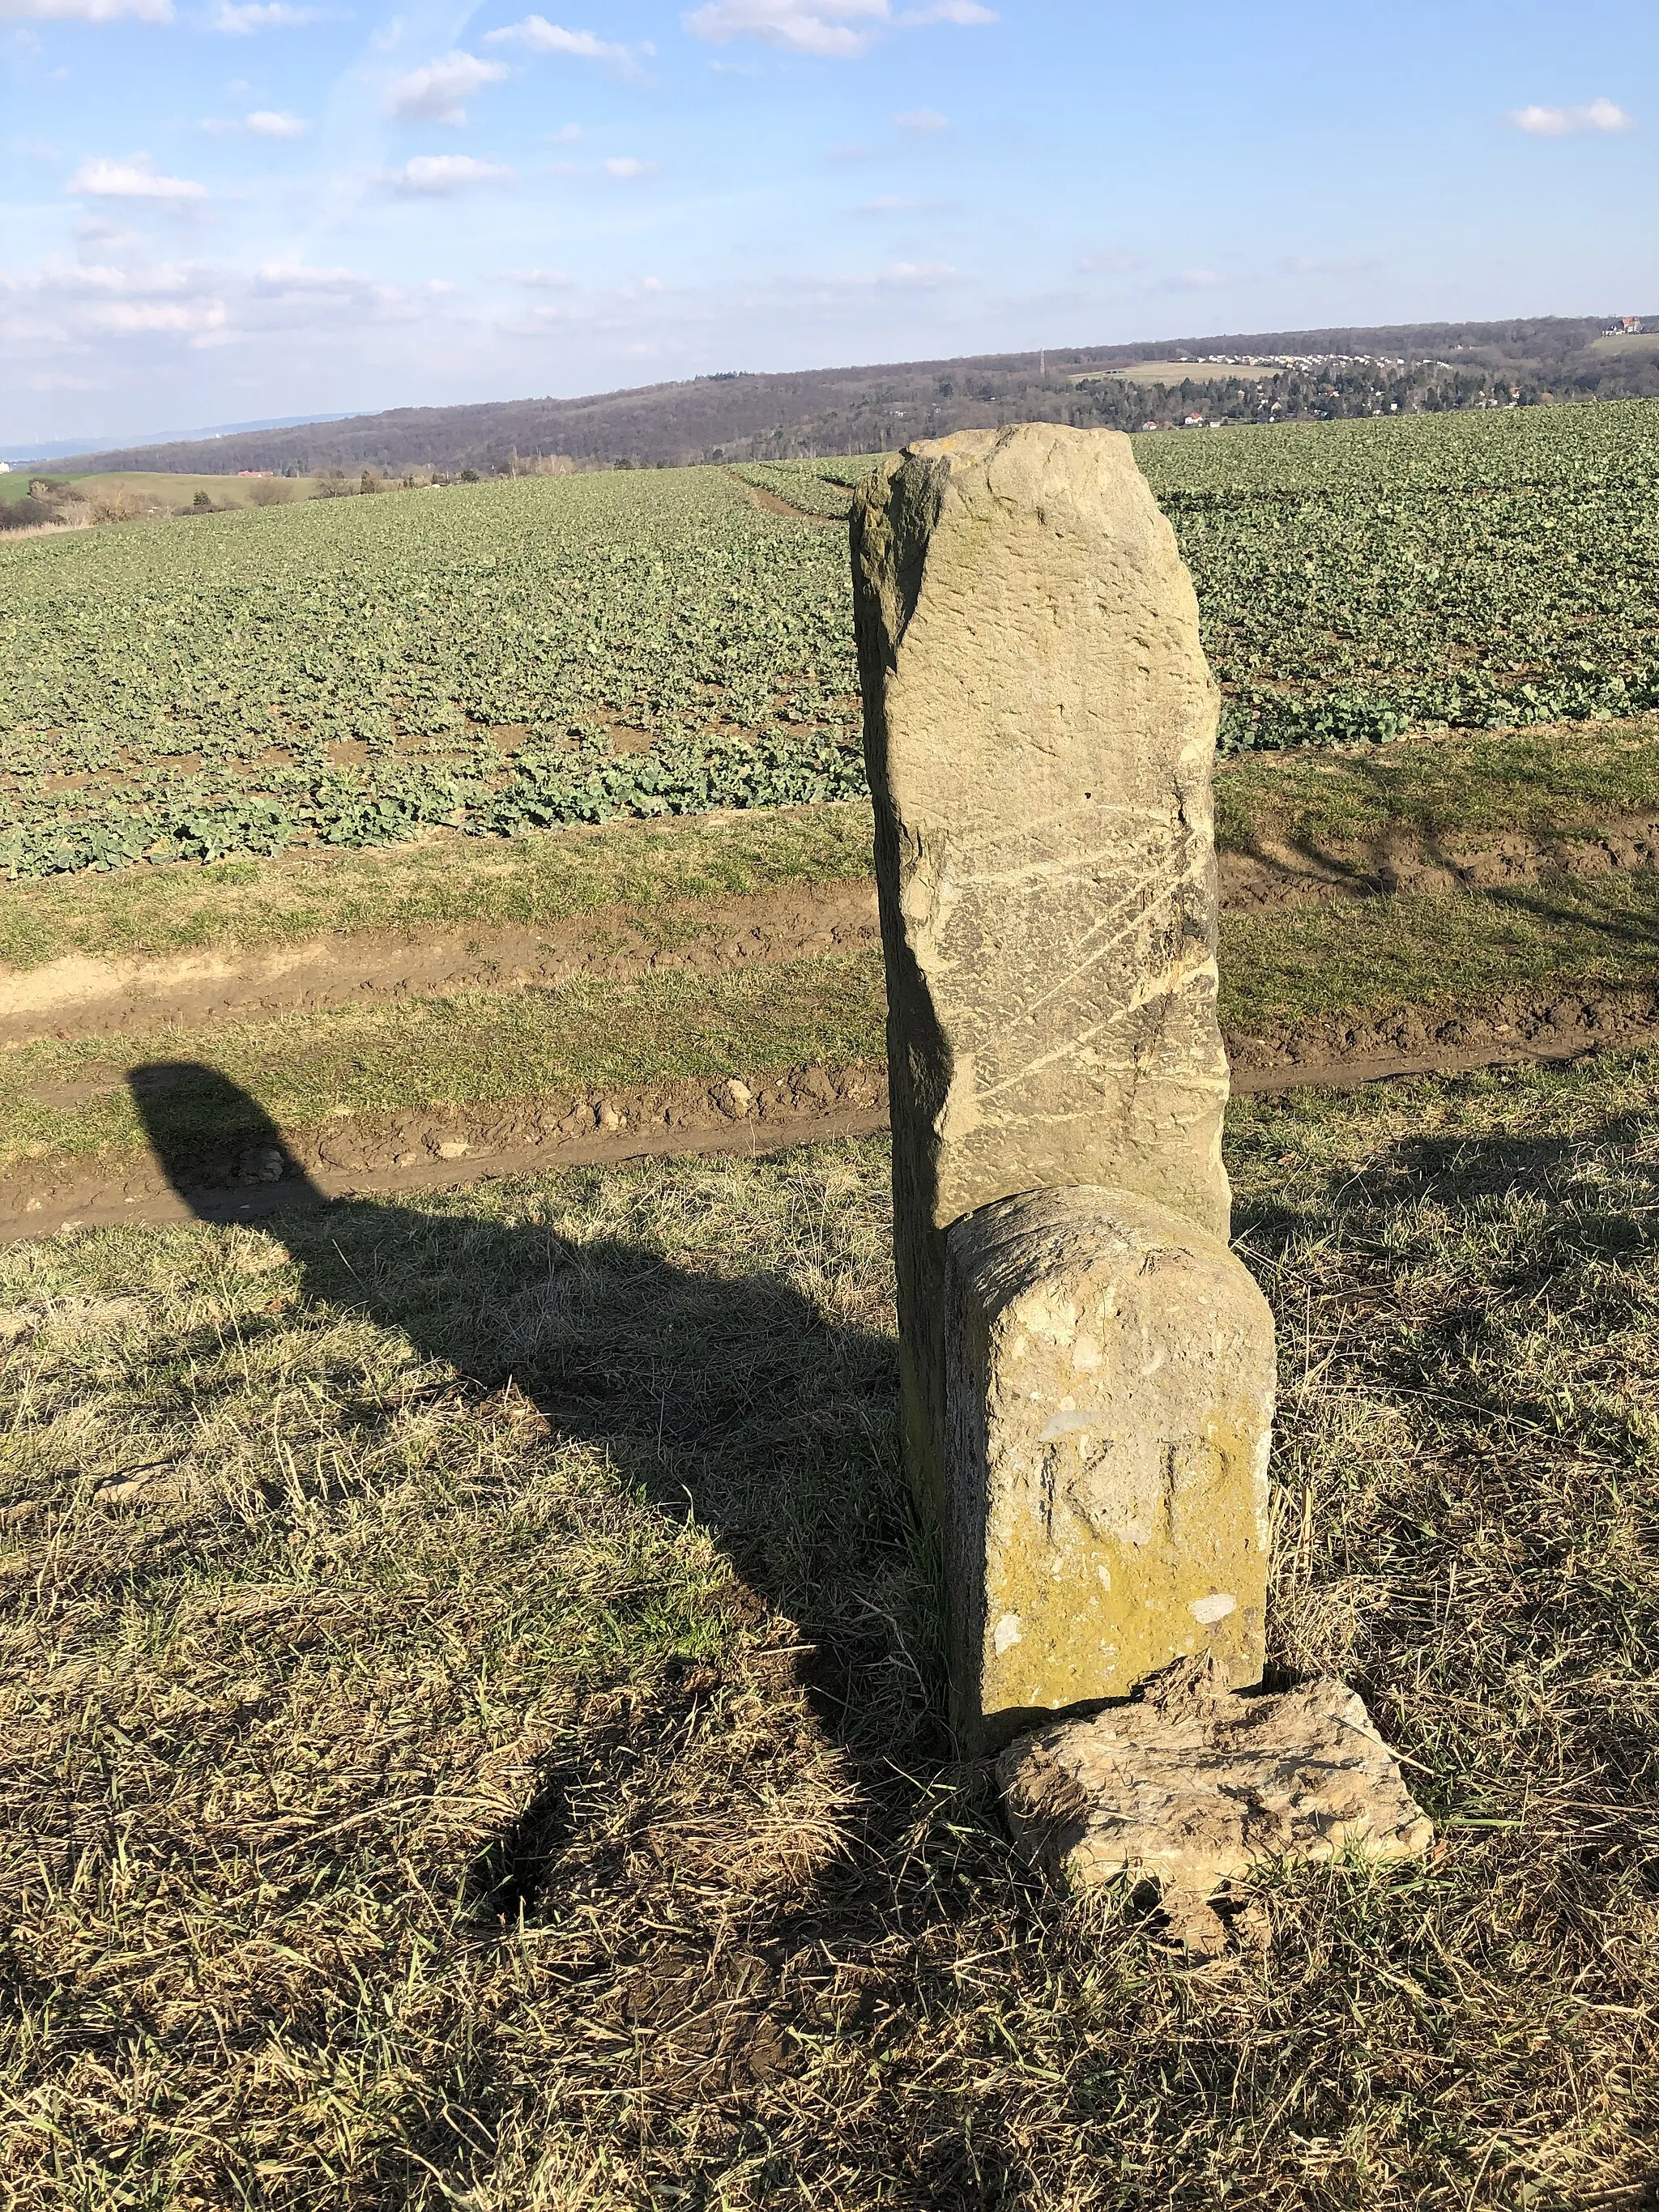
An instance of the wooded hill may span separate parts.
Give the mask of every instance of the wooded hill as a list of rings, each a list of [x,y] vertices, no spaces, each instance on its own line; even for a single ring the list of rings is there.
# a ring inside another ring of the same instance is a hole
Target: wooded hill
[[[1652,336],[1608,336],[1609,317],[1238,334],[782,374],[732,373],[572,399],[538,398],[432,408],[401,408],[371,416],[100,453],[68,464],[76,472],[127,469],[222,474],[262,468],[294,475],[373,468],[396,475],[416,468],[500,473],[562,454],[583,466],[653,466],[890,450],[916,437],[1018,420],[1046,419],[1126,429],[1178,425],[1194,414],[1207,421],[1309,420],[1348,416],[1659,395],[1659,317]]]

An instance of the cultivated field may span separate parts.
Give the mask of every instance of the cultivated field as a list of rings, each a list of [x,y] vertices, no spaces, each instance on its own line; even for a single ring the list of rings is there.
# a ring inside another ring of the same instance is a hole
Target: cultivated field
[[[1284,1406],[1275,1463],[1274,1665],[1346,1673],[1405,1754],[1441,1838],[1425,1868],[1267,1881],[1235,1955],[1183,1967],[1130,1899],[1079,1912],[1012,1866],[982,1774],[951,1763],[921,1539],[895,1455],[882,992],[848,627],[844,512],[858,462],[527,480],[0,544],[0,753],[13,879],[0,893],[0,1893],[13,2008],[0,2047],[0,2205],[149,2212],[611,2212],[663,2205],[1097,2212],[1228,2202],[1297,2212],[1638,2212],[1658,2178],[1659,1810],[1653,1763],[1659,1497],[1659,758],[1651,490],[1659,407],[1141,441],[1196,573],[1231,734],[1218,783],[1223,1018],[1236,1077],[1227,1139],[1243,1249],[1278,1310]]]
[[[845,544],[757,503],[757,485],[815,514],[843,511],[856,465],[839,462],[761,469],[627,472],[416,491],[0,544],[0,854],[18,874],[410,838],[439,824],[490,836],[574,820],[836,797],[860,788]],[[1194,570],[1209,654],[1226,696],[1224,748],[1376,739],[1421,726],[1499,727],[1632,714],[1659,702],[1659,401],[1143,439],[1137,449]]]
[[[393,493],[118,531],[37,538],[0,550],[6,597],[0,617],[1,853],[20,874],[278,849],[299,838],[335,846],[383,842],[443,823],[495,835],[556,822],[833,796],[852,787],[845,578],[813,538],[763,514],[720,471],[581,477]]]

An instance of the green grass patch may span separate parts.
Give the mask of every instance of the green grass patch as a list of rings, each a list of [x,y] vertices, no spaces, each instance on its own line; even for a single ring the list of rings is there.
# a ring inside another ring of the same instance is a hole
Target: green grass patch
[[[1558,878],[1511,890],[1446,896],[1399,895],[1326,907],[1291,908],[1223,917],[1220,933],[1221,1013],[1227,1030],[1253,1032],[1330,1014],[1374,1016],[1409,1006],[1488,1009],[1504,993],[1563,988],[1618,989],[1659,977],[1659,879],[1648,873]]]
[[[732,817],[695,817],[666,824],[626,821],[598,830],[545,832],[501,841],[462,841],[144,870],[112,877],[89,872],[0,887],[0,960],[20,969],[74,953],[98,957],[158,957],[174,952],[290,943],[347,931],[441,927],[451,924],[546,925],[623,902],[647,919],[654,910],[684,901],[757,893],[779,884],[853,881],[870,872],[872,825],[867,801],[850,801],[813,809],[762,810]]]
[[[1333,844],[1393,839],[1405,843],[1515,832],[1572,838],[1625,817],[1659,809],[1659,719],[1645,715],[1630,720],[1391,744],[1338,756],[1317,748],[1229,759],[1216,779],[1217,837],[1220,850],[1249,851],[1265,836],[1315,851]]]
[[[1227,1141],[1243,1249],[1278,1309],[1281,1354],[1270,1635],[1274,1663],[1358,1683],[1441,1831],[1427,1865],[1263,1879],[1267,1949],[1197,1975],[1161,1950],[1127,1900],[1083,1909],[1047,1894],[1013,1864],[982,1778],[950,1763],[927,1562],[898,1466],[884,1147],[541,1177],[402,1206],[344,1203],[263,1231],[198,1227],[61,1237],[1,1254],[0,1887],[14,2003],[0,2063],[8,2188],[42,2212],[121,2205],[639,2212],[652,2205],[935,2212],[942,2204],[1111,2212],[1229,2199],[1270,2212],[1561,2212],[1639,2197],[1659,2118],[1659,1785],[1652,1652],[1659,1638],[1657,1059],[1235,1105]]]

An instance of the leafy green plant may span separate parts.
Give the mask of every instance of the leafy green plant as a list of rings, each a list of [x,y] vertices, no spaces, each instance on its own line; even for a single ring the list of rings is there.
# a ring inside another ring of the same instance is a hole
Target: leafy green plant
[[[842,514],[871,456],[822,461],[513,480],[381,500],[340,499],[127,532],[37,535],[0,548],[0,863],[21,877],[318,844],[384,844],[442,826],[494,836],[576,821],[831,799],[863,789],[847,556],[842,534],[760,510],[743,486],[768,489],[808,514]],[[1143,436],[1134,447],[1194,574],[1207,653],[1223,690],[1223,749],[1384,741],[1428,724],[1486,729],[1630,716],[1659,704],[1659,402]]]

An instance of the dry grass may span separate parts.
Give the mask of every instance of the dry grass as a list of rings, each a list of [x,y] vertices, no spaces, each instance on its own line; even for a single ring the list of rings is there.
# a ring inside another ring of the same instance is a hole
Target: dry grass
[[[979,1776],[952,1765],[939,1721],[927,1567],[894,1462],[884,1153],[872,1144],[766,1161],[591,1172],[480,1188],[419,1211],[348,1204],[261,1232],[206,1228],[61,1237],[0,1259],[6,1352],[3,1918],[9,1937],[2,2191],[16,2207],[520,2208],[1027,2208],[1635,2206],[1652,2167],[1659,1978],[1659,1473],[1658,1061],[1241,1105],[1231,1136],[1245,1247],[1278,1305],[1285,1360],[1274,1638],[1279,1664],[1346,1668],[1407,1755],[1443,1839],[1430,1865],[1382,1875],[1334,1869],[1263,1883],[1268,1950],[1186,1971],[1123,1900],[1085,1911],[1040,1893],[1012,1865]]]

